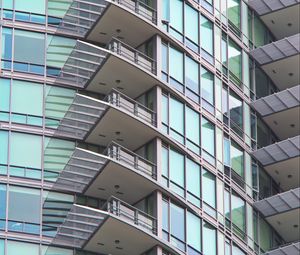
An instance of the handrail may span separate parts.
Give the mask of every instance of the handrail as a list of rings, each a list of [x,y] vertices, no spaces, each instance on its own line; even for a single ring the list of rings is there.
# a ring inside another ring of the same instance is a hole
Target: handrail
[[[147,69],[153,73],[156,74],[156,61],[150,57],[134,48],[123,42],[114,37],[113,37],[111,41],[107,44],[107,49],[118,54],[122,56],[122,55],[126,57],[131,58],[131,61],[141,65],[143,67]],[[133,54],[133,56],[129,54],[124,51],[122,51],[122,47],[128,51]],[[140,61],[142,60],[138,57],[142,57],[145,61]],[[145,60],[147,61],[151,63],[146,63]]]
[[[154,217],[131,205],[113,196],[111,196],[106,202],[103,206],[102,209],[107,211],[117,216],[124,216],[128,219],[132,220],[134,224],[139,225],[141,225],[147,229],[150,229],[152,233],[157,234],[157,219]],[[128,211],[122,210],[122,206],[126,207],[125,208],[130,210],[133,214],[132,216]],[[145,221],[138,216],[142,216],[147,220],[149,220],[149,222]]]
[[[135,161],[131,162],[134,168],[138,170],[142,171],[149,175],[154,179],[156,179],[157,175],[156,170],[156,164],[155,164],[152,162],[133,152],[113,141],[113,142],[110,143],[104,151],[103,154],[104,154],[112,158],[115,158],[115,156],[118,161],[122,155],[120,155],[122,151],[129,154],[130,155],[135,159],[133,160]],[[151,168],[151,170],[150,171],[144,167],[139,165],[139,161],[143,162]],[[130,161],[129,157],[125,159],[128,161]],[[113,149],[116,147],[117,151]]]
[[[110,93],[106,96],[104,100],[110,103],[128,110],[138,117],[140,117],[148,122],[152,125],[156,126],[156,112],[148,108],[142,104],[132,99],[126,95],[113,88]],[[122,99],[133,105],[132,109],[131,107],[130,109],[129,105],[124,104],[121,99]],[[143,111],[147,113],[152,116],[151,117],[142,112]]]

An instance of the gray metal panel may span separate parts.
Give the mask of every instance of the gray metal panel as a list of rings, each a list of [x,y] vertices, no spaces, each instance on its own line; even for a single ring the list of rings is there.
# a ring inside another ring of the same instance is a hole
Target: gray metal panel
[[[282,213],[295,209],[300,208],[300,188],[297,188],[292,190],[272,196],[272,197],[267,198],[254,203],[254,207],[260,211],[265,217],[268,217],[273,215]]]
[[[300,53],[300,34],[295,34],[297,35],[294,35],[260,47],[250,52],[252,56],[260,65],[264,65],[268,63],[289,57]]]
[[[73,100],[65,114],[63,118],[61,119],[55,132],[56,136],[67,136],[78,139],[83,139],[86,135],[94,126],[108,106],[103,102],[99,100],[79,94],[76,94]]]
[[[269,13],[272,12],[294,5],[300,2],[300,0],[249,0],[248,5],[253,9],[260,15],[264,15]]]
[[[58,177],[51,190],[67,191],[71,191],[77,193],[82,193],[99,172],[108,159],[102,155],[85,150],[84,149],[76,148],[73,153],[65,167]]]
[[[279,247],[276,249],[269,251],[263,254],[266,255],[299,255],[300,253],[300,242],[296,243],[292,243],[281,247]]]
[[[262,117],[282,111],[287,110],[294,107],[300,106],[300,85],[298,85],[293,87],[277,93],[271,95],[263,98],[261,98],[252,103],[252,105],[255,109]]]
[[[300,156],[300,136],[295,136],[297,137],[290,138],[285,140],[268,146],[257,150],[252,153],[253,156],[264,166],[276,163],[285,160],[299,156]]]
[[[98,228],[108,215],[106,212],[99,210],[75,204],[74,204],[63,223],[59,227],[56,235],[51,244],[58,245],[62,245],[70,247],[78,248],[82,248],[85,243],[93,234]]]

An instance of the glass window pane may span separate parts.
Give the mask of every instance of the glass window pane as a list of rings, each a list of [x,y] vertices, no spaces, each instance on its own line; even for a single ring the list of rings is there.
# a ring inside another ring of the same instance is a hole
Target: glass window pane
[[[246,228],[245,223],[245,202],[240,197],[233,193],[231,199],[231,215],[233,224],[239,228],[240,231],[241,229],[244,233]]]
[[[10,80],[6,79],[0,79],[0,111],[9,112],[9,108],[10,92]]]
[[[0,239],[0,253],[3,254],[4,254],[4,240]]]
[[[229,69],[232,74],[241,81],[242,79],[242,51],[238,45],[236,44],[231,40],[229,40],[228,54],[229,64]]]
[[[183,135],[184,131],[184,104],[172,98],[170,98],[170,127],[175,130],[179,133]]]
[[[200,251],[201,251],[201,232],[200,234],[201,228],[201,223],[200,218],[189,212],[187,214],[187,244],[195,249],[195,250]]]
[[[200,166],[191,160],[189,159],[187,159],[186,164],[187,183],[187,191],[191,193],[197,197],[200,198]]]
[[[15,0],[15,9],[21,11],[28,12],[32,13],[45,14],[45,0],[25,0],[27,1],[21,0]]]
[[[185,59],[185,83],[188,88],[197,94],[199,94],[199,65],[197,62],[186,56]]]
[[[25,63],[32,63],[42,65],[44,65],[45,57],[45,38],[44,34],[19,30],[15,30],[14,41],[14,57],[15,61],[17,61]]]
[[[212,105],[214,105],[214,77],[212,73],[208,71],[204,68],[201,68],[201,90],[202,98],[203,98]]]
[[[263,251],[268,251],[271,247],[271,230],[269,226],[266,221],[261,218],[260,219],[259,223],[260,239],[260,245]]]
[[[202,145],[203,149],[209,153],[214,156],[215,154],[215,134],[214,125],[204,118],[202,118],[201,133],[201,137]]]
[[[169,55],[170,61],[169,59],[170,68],[169,73],[170,71],[170,76],[176,80],[181,83],[183,83],[183,53],[182,53],[175,49],[171,47],[169,49]]]
[[[162,122],[166,124],[168,124],[168,110],[169,112],[168,105],[168,97],[163,95],[162,98]]]
[[[202,197],[203,201],[209,205],[214,208],[216,207],[216,180],[215,176],[206,170],[204,169],[202,169]]]
[[[8,216],[9,220],[27,223],[33,223],[40,224],[40,191],[36,189],[25,188],[21,187],[13,186],[9,186],[9,195]]]
[[[243,178],[244,176],[244,160],[242,147],[241,149],[236,143],[232,141],[231,146],[231,153],[230,151],[231,157],[231,168],[239,175]]]
[[[199,26],[198,11],[191,7],[190,5],[186,4],[185,5],[185,35],[191,40],[195,43],[198,44]]]
[[[168,160],[169,162],[168,157],[168,149],[164,147],[162,147],[162,175],[166,177],[168,177]]]
[[[240,29],[241,23],[241,1],[239,0],[228,0],[227,5],[228,3],[228,18],[231,23],[236,27],[239,29]]]
[[[0,164],[7,164],[8,156],[8,132],[6,131],[0,131]]]
[[[245,253],[235,245],[233,243],[232,250],[232,255],[245,255]]]
[[[162,42],[162,57],[161,55],[162,59],[162,71],[165,71],[163,72],[168,73],[168,47],[164,44]]]
[[[203,227],[203,254],[215,255],[217,254],[217,250],[216,245],[217,245],[216,238],[216,229],[209,224],[204,222]]]
[[[41,137],[39,136],[25,134],[19,133],[12,133],[11,135],[10,146],[10,164],[12,165],[19,166],[36,168],[40,169],[41,167],[41,158],[42,150]]]
[[[29,82],[14,80],[12,85],[11,110],[12,112],[32,115],[42,116],[43,114],[43,87],[41,84],[37,84]],[[31,99],[34,98],[34,100]]]
[[[0,188],[0,229],[3,229],[5,225],[4,224],[6,217],[6,185],[2,185],[1,183]]]
[[[163,213],[162,222],[162,226],[163,230],[167,231],[168,233],[169,231],[169,211],[168,202],[164,200],[163,199],[162,210],[162,215]]]
[[[170,19],[170,0],[163,0],[163,20],[169,21]]]
[[[237,132],[237,134],[241,134],[241,133],[243,130],[243,103],[242,101],[234,92],[230,91],[229,100],[230,119],[235,123],[231,123],[232,125],[233,130]]]
[[[170,180],[182,187],[184,187],[184,156],[181,154],[171,149],[169,152],[170,152]]]
[[[224,165],[229,166],[231,165],[230,148],[230,141],[228,139],[224,138]]]
[[[176,204],[171,203],[171,210],[170,214],[171,220],[171,234],[178,239],[182,241],[186,240],[185,239],[185,226],[184,213],[184,209],[175,205]]]
[[[4,28],[2,28],[2,51],[1,58],[7,60],[11,60],[12,58],[12,29]]]
[[[181,0],[171,0],[170,3],[170,25],[177,30],[177,31],[182,33],[183,29],[183,1]]]
[[[189,107],[186,107],[186,137],[193,142],[198,145],[200,144],[200,115]]]
[[[9,240],[7,243],[7,255],[15,255],[19,254],[26,255],[38,255],[39,253],[39,246],[38,244],[34,244],[21,242],[11,241]]]
[[[212,22],[203,16],[201,16],[201,47],[207,52],[212,55],[213,55],[213,26]]]

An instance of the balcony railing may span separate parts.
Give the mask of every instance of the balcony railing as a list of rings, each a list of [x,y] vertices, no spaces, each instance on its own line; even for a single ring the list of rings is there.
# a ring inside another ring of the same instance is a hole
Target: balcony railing
[[[156,126],[156,113],[150,109],[146,107],[140,103],[134,100],[122,93],[114,89],[108,94],[107,98],[106,96],[106,101],[113,105],[114,105],[123,109],[129,112],[142,119],[148,123],[154,126]]]
[[[153,72],[151,73],[156,74],[156,61],[134,48],[124,43],[117,39],[113,38],[111,42],[108,45],[108,49],[111,51],[132,61],[148,71]]]
[[[157,177],[156,166],[155,164],[145,159],[139,155],[114,142],[112,142],[106,149],[104,153],[105,154],[111,158],[118,161],[124,165],[128,165],[133,168],[146,174],[152,178],[156,180]]]
[[[111,197],[106,203],[103,207],[103,210],[105,210],[123,219],[141,227],[147,231],[152,233],[156,235],[157,233],[157,219],[152,216],[134,207],[129,204],[114,197]]]

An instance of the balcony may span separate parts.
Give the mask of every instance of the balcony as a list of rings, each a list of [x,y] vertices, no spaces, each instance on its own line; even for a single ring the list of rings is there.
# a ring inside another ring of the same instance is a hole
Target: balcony
[[[300,111],[300,85],[299,85],[271,95],[263,98],[259,99],[252,103],[252,107],[257,111],[268,125],[281,140],[287,139],[287,138],[299,135],[300,129],[299,121]]]
[[[266,219],[283,238],[288,242],[298,241],[300,238],[300,230],[299,232],[300,221],[299,217],[300,211],[300,188],[296,188],[283,193],[281,193],[254,203],[254,207],[261,212]]]
[[[157,174],[156,171],[156,165],[138,155],[115,143],[111,143],[103,153],[99,154],[84,149],[76,148],[65,167],[58,177],[52,189],[59,191],[69,191],[103,199],[108,199],[112,194],[120,197],[130,203],[135,203],[158,188],[156,181]]]
[[[300,242],[296,242],[298,243],[291,243],[277,248],[269,251],[263,254],[266,255],[288,255],[286,254],[293,255],[299,255],[300,253]]]
[[[113,88],[121,90],[129,96],[135,98],[151,88],[157,83],[156,76],[156,61],[152,59],[143,53],[130,46],[125,44],[117,39],[113,39],[106,48],[99,47],[85,42],[79,41],[76,44],[56,79],[56,83],[69,85],[87,89],[87,90],[103,94],[107,94]]]
[[[69,6],[57,29],[58,33],[65,33],[91,41],[107,44],[112,37],[121,37],[127,43],[136,47],[151,37],[156,33],[157,15],[156,10],[152,7],[139,0],[100,0],[96,1],[90,0],[73,0]]]
[[[283,190],[287,190],[298,187],[300,186],[300,175],[299,171],[300,151],[300,136],[298,136],[270,145],[253,152],[252,154],[262,165],[265,169],[273,178],[277,183],[280,183],[280,185]]]
[[[61,136],[75,138],[91,143],[105,146],[113,140],[117,141],[128,148],[135,149],[159,135],[159,131],[156,127],[156,113],[146,107],[123,94],[113,89],[104,100],[99,100],[79,94],[76,94],[73,101],[58,125],[56,132],[56,136]]]
[[[59,227],[56,235],[53,241],[53,244],[78,248],[87,251],[108,254],[125,255],[123,254],[139,255],[157,245],[162,243],[157,237],[157,220],[153,217],[134,207],[114,197],[110,197],[101,210],[74,204],[67,216],[63,224]]]
[[[273,81],[280,90],[283,90],[294,86],[299,84],[299,64],[300,42],[299,38],[300,34],[297,34],[278,41],[265,45],[254,50],[250,53],[255,60],[260,64],[262,68],[268,75]]]
[[[248,5],[258,13],[262,17],[260,17],[276,37],[278,39],[280,39],[300,32],[300,26],[299,11],[300,9],[299,0],[290,0],[286,1],[274,0],[273,1],[267,0],[249,0]]]

